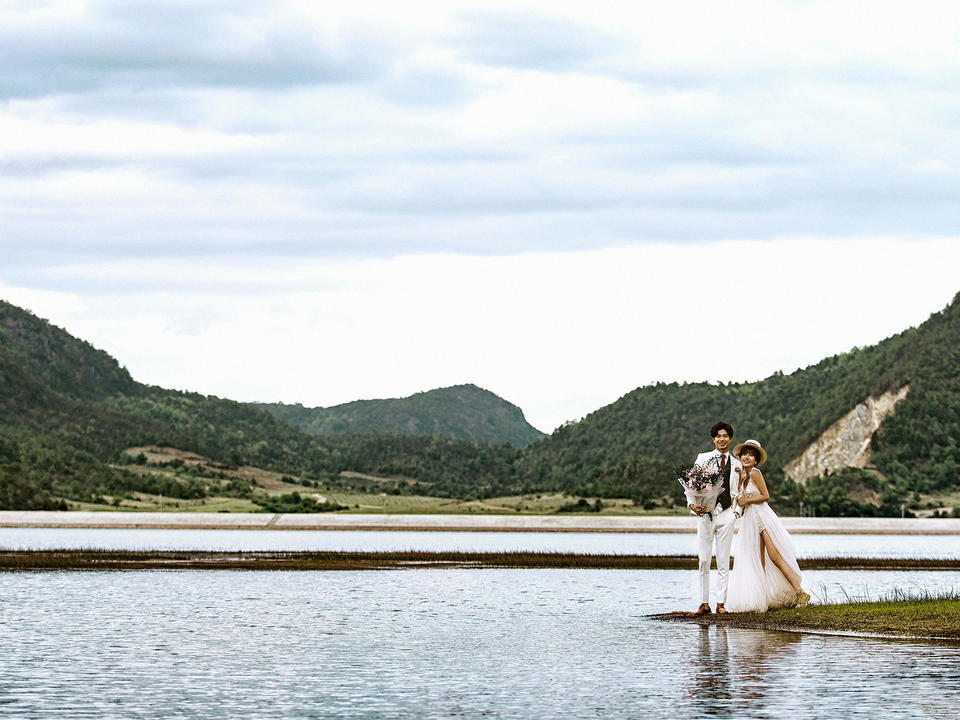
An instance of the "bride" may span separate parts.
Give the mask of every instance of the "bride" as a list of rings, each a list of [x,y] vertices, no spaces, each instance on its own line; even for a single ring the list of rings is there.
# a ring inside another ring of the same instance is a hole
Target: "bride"
[[[762,473],[757,468],[767,460],[767,454],[756,440],[748,440],[734,448],[733,454],[742,464],[739,481],[733,495],[734,507],[742,511],[742,519],[733,545],[734,567],[731,574],[726,608],[733,612],[760,612],[779,607],[806,607],[811,597],[801,588],[801,577],[792,539],[777,515],[768,505],[769,495]]]

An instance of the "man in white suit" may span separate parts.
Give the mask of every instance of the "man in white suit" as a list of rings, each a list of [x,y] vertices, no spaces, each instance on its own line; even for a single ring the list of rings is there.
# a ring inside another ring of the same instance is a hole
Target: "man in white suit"
[[[695,614],[710,614],[710,577],[711,561],[715,544],[718,572],[716,607],[718,613],[726,613],[724,606],[727,592],[730,560],[730,552],[734,531],[735,516],[731,500],[731,477],[736,483],[741,468],[740,461],[732,456],[729,451],[734,435],[733,428],[727,423],[719,422],[712,427],[710,431],[715,450],[698,454],[695,465],[700,466],[715,463],[720,466],[725,488],[717,497],[709,500],[699,498],[689,490],[685,491],[689,509],[700,518],[697,527],[699,564],[698,568],[700,605]]]

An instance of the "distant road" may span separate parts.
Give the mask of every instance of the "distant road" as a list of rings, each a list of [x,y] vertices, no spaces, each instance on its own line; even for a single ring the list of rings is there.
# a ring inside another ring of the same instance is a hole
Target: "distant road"
[[[0,511],[0,527],[95,528],[329,530],[374,530],[560,532],[690,533],[696,532],[696,518],[688,516],[485,515],[400,515],[376,513],[365,514],[175,513],[16,511]],[[960,534],[960,519],[822,518],[783,517],[783,521],[790,532],[801,534]]]

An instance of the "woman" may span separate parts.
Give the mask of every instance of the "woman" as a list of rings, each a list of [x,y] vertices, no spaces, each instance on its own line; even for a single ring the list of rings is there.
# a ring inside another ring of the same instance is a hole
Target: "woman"
[[[743,514],[733,547],[734,563],[726,606],[732,612],[763,611],[778,607],[805,607],[811,598],[801,587],[801,577],[792,540],[776,513],[768,506],[769,494],[762,474],[757,468],[767,460],[767,454],[756,440],[748,440],[734,448],[733,455],[739,459],[742,466],[734,493],[734,508]]]

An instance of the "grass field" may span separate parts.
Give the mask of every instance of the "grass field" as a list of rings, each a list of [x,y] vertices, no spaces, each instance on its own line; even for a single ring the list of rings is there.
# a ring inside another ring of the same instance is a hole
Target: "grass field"
[[[117,498],[117,504],[113,504],[114,498],[110,496],[105,497],[106,503],[96,503],[69,501],[69,507],[73,510],[110,512],[115,511],[133,512],[137,511],[150,512],[187,512],[210,513],[226,512],[237,513],[263,512],[262,508],[249,500],[231,497],[211,497],[194,500],[163,498],[162,496],[133,493],[133,498]]]
[[[574,514],[632,515],[664,514],[663,509],[658,513],[652,513],[632,504],[629,499],[601,499],[601,509],[595,511],[597,498],[584,498],[567,496],[559,493],[501,497],[467,501],[424,496],[376,495],[332,491],[324,494],[329,500],[351,508],[346,512],[373,512],[378,511],[395,514],[506,514],[529,515],[554,514],[564,507],[576,506],[582,498],[587,506],[574,511]]]
[[[252,466],[228,467],[198,454],[169,447],[150,445],[129,448],[123,453],[124,461],[116,465],[118,469],[181,484],[200,482],[206,485],[209,497],[191,500],[138,493],[126,493],[120,497],[107,496],[81,501],[63,498],[71,510],[112,511],[238,513],[265,512],[261,505],[238,496],[245,493],[224,490],[231,483],[238,483],[256,495],[277,496],[293,493],[345,507],[344,513],[546,515],[565,512],[574,515],[629,516],[688,515],[678,488],[675,498],[660,498],[659,502],[676,502],[671,507],[661,504],[647,511],[629,499],[571,496],[561,493],[545,493],[489,498],[481,500],[457,500],[421,495],[400,495],[377,491],[378,487],[393,490],[397,478],[386,478],[345,471],[328,486]],[[918,517],[949,516],[955,507],[960,508],[960,490],[933,495],[920,495],[910,506]],[[341,490],[351,486],[351,481],[363,481],[356,486],[373,489],[366,492]]]
[[[320,489],[274,479],[267,486],[257,484],[257,492],[278,496],[294,492],[347,507],[344,513],[429,514],[464,514],[539,515],[556,513],[565,506],[574,508],[569,514],[598,515],[647,515],[686,514],[683,508],[645,510],[626,499],[602,499],[600,509],[596,509],[598,498],[547,494],[502,497],[468,501],[426,496],[362,493]],[[219,512],[265,512],[262,508],[250,500],[244,498],[213,496],[197,499],[180,499],[142,493],[131,493],[123,497],[103,496],[104,503],[67,500],[69,509],[91,511],[198,512],[214,513]],[[585,505],[576,506],[582,500]]]
[[[913,512],[919,517],[944,516],[951,516],[955,508],[960,508],[960,490],[953,490],[932,494],[920,494],[919,499],[913,504],[918,507],[911,505]]]
[[[346,513],[428,514],[453,514],[542,515],[560,512],[589,515],[658,515],[687,513],[682,506],[645,510],[628,499],[601,499],[594,497],[569,496],[561,493],[546,493],[501,497],[467,501],[421,495],[400,495],[376,491],[379,482],[394,485],[393,480],[351,472],[341,473],[341,486],[349,486],[350,481],[362,481],[375,490],[366,492],[342,490],[337,487],[319,487],[317,483],[251,466],[227,467],[204,456],[170,447],[150,445],[128,448],[123,454],[125,460],[114,467],[169,483],[186,485],[199,482],[207,487],[208,497],[192,500],[132,492],[116,497],[107,495],[85,501],[65,499],[70,509],[91,511],[198,512],[264,512],[262,508],[251,500],[232,496],[243,493],[227,492],[228,497],[218,495],[229,483],[239,483],[255,494],[277,496],[293,493],[346,507]],[[677,503],[682,502],[682,495],[677,492]]]

